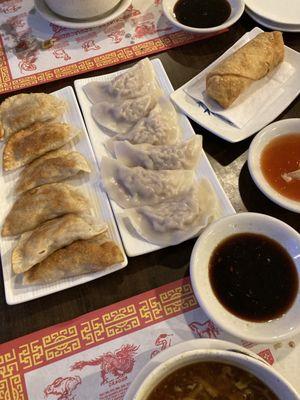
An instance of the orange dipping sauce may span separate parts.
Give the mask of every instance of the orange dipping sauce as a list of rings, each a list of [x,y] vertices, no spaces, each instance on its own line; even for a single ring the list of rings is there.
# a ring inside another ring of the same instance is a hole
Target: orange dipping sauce
[[[264,176],[272,188],[279,192],[282,195],[293,200],[300,201],[300,180],[294,179],[287,183],[282,177],[282,174],[294,171],[300,169],[300,133],[292,133],[277,137],[270,142],[265,148],[262,153],[261,160],[261,169]]]

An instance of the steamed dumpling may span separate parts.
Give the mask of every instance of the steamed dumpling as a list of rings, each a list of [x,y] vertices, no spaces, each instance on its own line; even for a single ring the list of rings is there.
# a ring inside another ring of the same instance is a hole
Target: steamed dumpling
[[[31,232],[27,232],[22,235],[17,245],[12,254],[12,265],[13,269],[16,274],[22,273],[26,271],[36,264],[42,261],[55,251],[70,244],[76,240],[89,239],[106,231],[107,227],[106,225],[92,226],[79,216],[72,214],[69,214],[46,222]]]
[[[150,111],[149,115],[143,118],[139,121],[130,129],[125,133],[117,134],[106,142],[106,146],[113,154],[114,150],[114,143],[117,141],[122,141],[126,140],[133,144],[141,144],[146,143],[154,145],[169,145],[177,143],[180,140],[181,136],[177,114],[175,109],[171,102],[164,97],[161,97],[155,107]]]
[[[16,185],[16,193],[22,193],[35,187],[48,183],[59,182],[78,175],[82,173],[90,173],[91,171],[87,161],[82,154],[74,151],[72,152],[62,151],[61,154],[57,151],[53,151],[34,161],[23,170]]]
[[[103,157],[101,164],[101,176],[106,190],[111,198],[123,208],[136,207],[135,206],[157,204],[168,199],[174,198],[188,192],[194,184],[194,172],[189,170],[174,170],[152,171],[139,167],[129,168],[115,160]]]
[[[79,190],[72,186],[64,183],[51,183],[35,188],[21,195],[16,201],[12,207],[5,220],[2,229],[2,236],[11,236],[18,235],[24,232],[32,230],[44,222],[62,215],[70,213],[75,213],[86,214],[90,207],[88,200]]]
[[[189,191],[179,198],[162,202],[153,206],[144,206],[134,209],[127,210],[124,218],[129,218],[130,223],[141,237],[151,242],[162,246],[175,245],[196,235],[210,222],[217,216],[218,212],[216,197],[208,181],[202,180]]]
[[[65,123],[49,122],[51,123],[37,123],[23,130],[19,131],[9,138],[4,148],[3,155],[3,167],[5,171],[16,169],[27,164],[48,152],[60,148],[77,136],[79,132],[71,126]]]
[[[140,119],[148,115],[155,105],[162,94],[161,89],[155,89],[147,94],[138,98],[130,99],[115,103],[104,101],[92,105],[91,112],[93,117],[98,124],[106,129],[115,133],[125,133]]]
[[[140,166],[146,169],[155,170],[167,170],[190,169],[194,169],[199,159],[202,148],[202,136],[195,136],[189,140],[176,145],[171,145],[155,146],[148,144],[133,145],[126,141],[123,142],[119,141],[115,142],[114,148],[116,157],[126,165],[130,167]]]
[[[10,97],[0,104],[0,139],[2,139],[5,134],[6,137],[37,122],[44,122],[52,120],[61,116],[64,112],[66,108],[66,104],[61,100],[52,95],[41,93],[33,93],[29,94],[19,94]]]
[[[104,101],[114,103],[129,99],[140,97],[145,95],[152,91],[156,84],[153,66],[147,57],[137,63],[131,68],[109,81],[104,82],[94,81],[87,83],[83,88],[84,92],[92,103],[98,103]]]

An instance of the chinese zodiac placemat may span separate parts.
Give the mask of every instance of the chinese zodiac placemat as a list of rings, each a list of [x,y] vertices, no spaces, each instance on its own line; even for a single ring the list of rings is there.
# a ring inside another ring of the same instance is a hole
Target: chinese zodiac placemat
[[[271,345],[256,345],[239,341],[223,332],[205,315],[196,302],[189,279],[187,278],[147,292],[129,299],[84,315],[78,318],[34,333],[0,345],[0,399],[11,400],[29,399],[34,400],[44,399],[49,400],[122,400],[128,387],[136,375],[149,360],[165,349],[177,343],[196,338],[216,338],[232,341],[249,348],[261,356],[282,374],[300,391],[300,383],[298,377],[300,359],[299,354],[299,337],[292,340]]]
[[[163,16],[161,5],[161,0],[133,0],[132,4],[123,15],[112,22],[96,28],[76,30],[60,27],[46,21],[35,11],[33,0],[8,0],[0,3],[0,93],[9,92],[97,69],[121,63],[188,43],[207,37],[212,35],[195,35],[180,31]]]

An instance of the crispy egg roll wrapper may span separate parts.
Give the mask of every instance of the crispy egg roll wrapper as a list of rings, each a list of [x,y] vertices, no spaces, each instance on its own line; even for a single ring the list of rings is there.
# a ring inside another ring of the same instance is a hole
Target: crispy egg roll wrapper
[[[253,39],[246,44],[215,67],[206,77],[206,90],[208,95],[219,103],[224,108],[228,108],[250,84],[264,77],[278,65],[284,58],[284,44],[281,32],[264,32],[259,34]]]

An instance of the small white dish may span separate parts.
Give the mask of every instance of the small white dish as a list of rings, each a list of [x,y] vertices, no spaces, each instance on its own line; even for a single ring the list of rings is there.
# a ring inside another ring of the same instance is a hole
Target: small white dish
[[[83,86],[90,82],[95,81],[105,82],[122,73],[122,70],[111,74],[101,75],[96,77],[80,79],[75,81],[75,88],[94,150],[99,165],[103,156],[111,156],[105,147],[105,143],[108,138],[103,129],[96,123],[91,114],[91,104],[83,90]],[[156,244],[148,242],[127,227],[126,222],[124,218],[125,210],[113,201],[110,202],[116,219],[127,255],[133,257],[158,250],[167,246],[160,246]],[[236,213],[217,178],[203,149],[200,159],[195,171],[198,181],[201,177],[208,179],[212,186],[220,205],[220,215],[223,216]],[[172,94],[173,88],[170,82],[162,64],[159,59],[151,60],[153,65],[158,83],[166,96]],[[178,112],[179,123],[182,130],[184,141],[190,139],[195,133],[189,121],[182,113]]]
[[[279,96],[267,107],[263,107],[260,113],[241,128],[236,127],[216,116],[207,112],[192,98],[185,92],[186,88],[194,83],[196,80],[203,79],[217,64],[235,51],[245,43],[245,35],[230,48],[220,57],[192,79],[171,94],[171,98],[176,105],[189,117],[197,123],[220,138],[232,143],[239,142],[251,136],[273,121],[276,117],[284,111],[293,100],[297,97],[300,92],[300,82],[299,78],[300,70],[300,53],[297,52],[285,46],[285,59],[295,70],[294,74],[283,84],[284,92]],[[246,34],[250,40],[263,30],[257,27]]]
[[[131,4],[133,0],[122,0],[114,11],[110,14],[104,17],[96,19],[88,20],[75,20],[65,19],[52,11],[50,9],[47,5],[44,0],[34,0],[35,6],[36,9],[41,16],[49,22],[62,27],[74,29],[80,29],[91,28],[103,25],[114,20],[126,11]]]
[[[252,351],[234,343],[216,339],[202,339],[194,339],[181,342],[170,347],[161,352],[154,357],[150,359],[146,365],[141,370],[130,385],[125,395],[124,400],[132,400],[142,383],[151,372],[159,365],[165,362],[169,359],[185,352],[195,350],[221,350],[231,352],[240,352],[254,358],[259,361],[267,364],[266,361]]]
[[[245,370],[255,376],[274,392],[279,399],[284,400],[296,400],[298,397],[297,393],[289,383],[271,367],[260,361],[247,355],[236,352],[232,352],[224,350],[204,349],[197,349],[184,352],[174,356],[157,365],[155,369],[149,373],[131,400],[146,400],[154,388],[167,376],[178,369],[197,362],[216,362],[228,364]]]
[[[274,138],[291,133],[298,133],[300,137],[300,118],[295,118],[293,119],[288,119],[275,122],[264,128],[253,140],[250,146],[248,156],[248,165],[251,176],[258,187],[270,200],[284,208],[297,213],[300,213],[300,202],[286,197],[281,194],[272,187],[265,178],[262,172],[260,164],[262,153],[264,149]]]
[[[245,4],[251,11],[255,13],[261,17],[271,20],[275,23],[286,24],[300,24],[300,4],[299,0],[273,1],[275,0],[245,0]]]
[[[293,259],[299,275],[300,273],[300,235],[295,230],[285,223],[272,217],[263,214],[253,213],[241,213],[234,215],[225,217],[208,226],[198,239],[193,249],[190,264],[190,271],[192,286],[196,297],[200,305],[204,311],[219,327],[235,336],[250,342],[259,343],[268,343],[276,341],[280,341],[297,334],[300,330],[300,295],[299,290],[294,302],[288,311],[282,317],[266,322],[252,322],[239,318],[228,311],[223,306],[216,297],[211,286],[209,276],[209,261],[212,254],[217,245],[229,236],[240,233],[255,233],[264,235],[276,241],[282,245]]]
[[[289,24],[285,24],[274,22],[268,19],[262,17],[252,11],[247,7],[246,6],[245,11],[245,12],[255,21],[261,25],[270,29],[285,32],[300,32],[300,25]]]
[[[208,28],[198,28],[185,25],[179,22],[176,18],[174,12],[174,7],[178,0],[163,0],[162,3],[163,11],[167,19],[176,26],[181,29],[187,31],[195,33],[209,33],[219,31],[227,28],[234,24],[241,16],[244,10],[244,0],[230,0],[228,1],[231,7],[231,13],[227,20],[223,24],[216,26]]]

